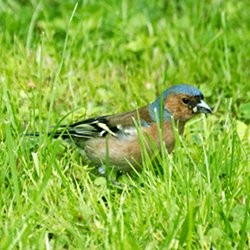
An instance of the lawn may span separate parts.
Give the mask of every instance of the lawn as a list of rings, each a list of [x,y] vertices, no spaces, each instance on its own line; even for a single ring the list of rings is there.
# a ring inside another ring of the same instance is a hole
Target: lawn
[[[204,249],[250,249],[250,59],[250,2],[245,0],[188,0],[184,1],[170,0],[149,1],[143,0],[106,1],[44,0],[0,0],[0,118],[0,249]],[[71,122],[96,116],[122,112],[142,106],[154,100],[164,90],[177,83],[189,83],[202,90],[206,101],[213,109],[213,114],[207,117],[201,116],[189,122],[182,137],[178,137],[174,152],[169,156],[166,152],[159,160],[160,171],[146,158],[143,164],[143,171],[138,175],[122,176],[120,182],[124,184],[123,188],[117,188],[99,174],[93,164],[77,150],[60,140],[52,140],[45,135],[52,125]],[[37,138],[24,137],[24,133],[37,131],[45,134]]]

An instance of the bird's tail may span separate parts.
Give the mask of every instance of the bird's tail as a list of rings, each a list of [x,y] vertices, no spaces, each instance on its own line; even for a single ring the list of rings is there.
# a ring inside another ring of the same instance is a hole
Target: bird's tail
[[[30,133],[26,133],[22,134],[22,136],[33,137],[39,137],[40,135],[40,133],[38,132],[32,132]]]
[[[46,134],[47,136],[52,138],[55,139],[59,138],[60,136],[62,139],[66,139],[70,137],[69,136],[67,132],[65,134],[65,130],[58,130],[56,131],[51,131]],[[31,133],[27,133],[23,134],[23,136],[30,137],[39,137],[45,134],[46,133],[33,132],[29,132]]]

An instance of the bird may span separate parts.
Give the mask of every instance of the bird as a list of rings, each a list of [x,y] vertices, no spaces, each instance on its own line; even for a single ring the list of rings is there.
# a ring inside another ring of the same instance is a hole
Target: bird
[[[144,142],[146,142],[149,154],[153,152],[156,147],[159,151],[162,145],[161,140],[162,140],[169,154],[173,151],[175,143],[175,137],[174,126],[176,125],[179,135],[183,134],[186,122],[197,115],[203,113],[207,114],[212,113],[212,110],[204,100],[204,96],[200,90],[192,85],[184,84],[178,84],[172,86],[164,91],[156,100],[143,107],[130,111],[117,114],[100,116],[80,121],[72,124],[59,126],[56,130],[48,133],[54,138],[60,138],[74,144],[79,148],[84,150],[88,158],[101,169],[105,168],[105,164],[108,158],[109,165],[119,171],[125,172],[129,172],[133,169],[140,170],[142,165],[142,160],[141,137],[144,138]],[[159,125],[162,131],[160,137]],[[153,141],[154,147],[149,146]]]

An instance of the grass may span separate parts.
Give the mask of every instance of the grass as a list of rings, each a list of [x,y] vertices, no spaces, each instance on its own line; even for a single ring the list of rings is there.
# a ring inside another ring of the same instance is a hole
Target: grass
[[[245,1],[205,1],[141,1],[77,1],[19,1],[0,1],[0,79],[1,83],[0,96],[1,100],[0,117],[0,249],[195,249],[250,249],[249,197],[250,189],[250,133],[249,120],[250,99],[249,82],[250,78],[249,61],[250,46],[249,17],[250,5]],[[183,138],[178,138],[176,148],[172,155],[164,154],[160,161],[163,171],[157,173],[145,157],[144,171],[133,179],[123,176],[122,181],[137,187],[120,190],[109,185],[104,178],[96,174],[95,167],[77,152],[59,140],[52,141],[44,135],[35,141],[21,136],[26,131],[48,131],[49,127],[73,110],[65,119],[65,123],[102,114],[116,113],[136,108],[154,100],[161,91],[176,83],[190,83],[202,89],[208,103],[214,108],[214,114],[206,118],[201,116],[187,125]]]

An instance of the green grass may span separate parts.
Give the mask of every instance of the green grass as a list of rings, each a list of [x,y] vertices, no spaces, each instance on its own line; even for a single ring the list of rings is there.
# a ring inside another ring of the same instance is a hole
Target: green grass
[[[249,86],[250,78],[249,62],[250,48],[250,4],[246,0],[158,1],[90,1],[62,1],[56,0],[28,1],[0,0],[0,99],[0,249],[213,249],[250,249],[250,210],[249,206],[250,180],[250,90]],[[163,154],[160,164],[164,168],[162,172],[155,171],[146,157],[143,173],[132,178],[123,176],[121,181],[136,187],[120,190],[109,185],[104,178],[97,175],[93,165],[76,151],[59,140],[52,141],[44,135],[36,140],[22,137],[26,131],[46,131],[73,110],[65,119],[65,123],[102,114],[116,113],[136,108],[154,100],[161,91],[176,83],[190,83],[202,89],[208,103],[214,108],[214,114],[206,118],[201,116],[187,125],[184,136],[179,139],[172,155]]]

